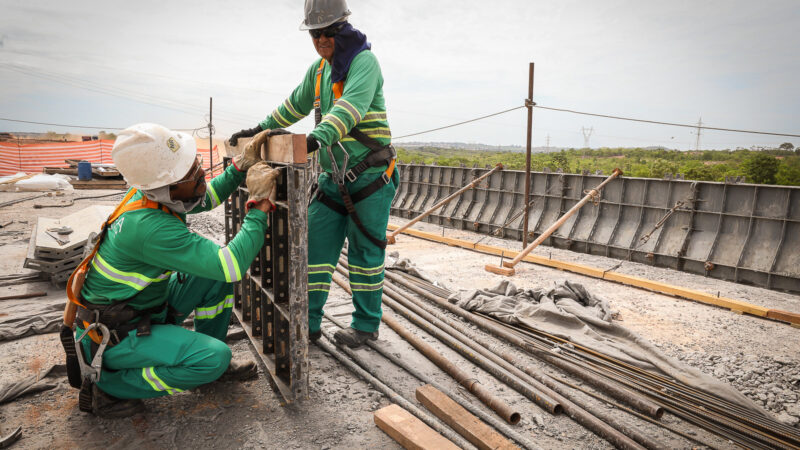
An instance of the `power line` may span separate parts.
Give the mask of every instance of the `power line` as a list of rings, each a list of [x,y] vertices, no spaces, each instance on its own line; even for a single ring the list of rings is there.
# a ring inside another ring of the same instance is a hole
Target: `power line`
[[[393,139],[399,139],[418,135],[453,127],[480,120],[499,115],[527,107],[523,105],[495,113],[479,117],[465,121],[445,126],[410,134],[396,137]]]
[[[583,115],[631,121],[655,124],[684,127],[698,129],[734,132],[755,134],[790,137],[800,137],[800,134],[794,134],[780,133],[757,131],[725,128],[701,126],[694,124],[685,124],[657,121],[624,117],[602,114],[584,112],[566,109],[534,105],[534,108],[564,112]]]
[[[76,128],[95,129],[106,130],[123,130],[126,128],[118,127],[107,127],[95,126],[75,125],[61,124],[30,121],[14,119],[0,117],[0,120],[5,121],[23,123],[33,124],[54,126]],[[171,129],[177,131],[181,131],[192,132],[206,127],[199,127],[201,128],[187,129]]]

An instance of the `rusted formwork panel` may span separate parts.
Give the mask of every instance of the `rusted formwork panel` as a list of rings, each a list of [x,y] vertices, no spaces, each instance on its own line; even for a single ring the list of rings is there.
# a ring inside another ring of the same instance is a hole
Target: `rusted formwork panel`
[[[277,183],[276,209],[269,214],[269,224],[264,244],[242,281],[234,286],[234,313],[239,320],[268,370],[284,401],[290,403],[308,398],[308,307],[307,284],[307,211],[306,178],[308,170],[307,163],[284,163],[268,161],[272,166],[281,170]],[[225,223],[226,239],[229,243],[240,228],[245,215],[245,204],[248,194],[245,186],[240,186],[225,204]],[[226,166],[231,159],[225,159]]]
[[[800,187],[719,183],[666,179],[621,178],[606,186],[595,205],[583,208],[545,241],[545,245],[665,267],[706,276],[796,293],[800,292]],[[466,193],[424,220],[439,225],[522,240],[525,177],[524,172],[505,170],[491,176],[485,183]],[[489,169],[413,164],[400,164],[404,184],[392,204],[392,213],[401,217],[412,217]],[[568,174],[546,171],[531,173],[531,206],[528,218],[530,240],[538,236],[607,176],[601,174],[589,175]]]

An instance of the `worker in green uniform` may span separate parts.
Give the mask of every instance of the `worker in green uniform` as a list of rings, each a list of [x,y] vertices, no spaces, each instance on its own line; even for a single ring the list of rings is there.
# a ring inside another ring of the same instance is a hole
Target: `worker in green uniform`
[[[283,103],[254,128],[243,130],[231,136],[231,143],[235,145],[240,137],[249,137],[265,129],[286,128],[314,111],[316,126],[307,137],[307,151],[316,153],[323,172],[317,178],[318,187],[309,208],[308,223],[308,253],[309,337],[312,342],[319,339],[324,305],[327,299],[332,277],[346,238],[348,242],[347,255],[354,308],[350,328],[337,331],[334,338],[339,342],[354,348],[377,338],[381,315],[381,305],[387,225],[391,203],[400,181],[395,167],[396,155],[393,149],[383,93],[383,78],[379,64],[364,34],[354,28],[347,20],[350,13],[344,0],[305,0],[305,19],[299,28],[309,31],[314,46],[320,57],[309,68],[300,84]]]
[[[242,379],[258,375],[254,361],[231,361],[231,351],[225,343],[233,302],[232,283],[239,281],[262,246],[267,228],[267,213],[273,206],[264,192],[271,192],[278,173],[261,161],[255,146],[236,156],[231,166],[207,183],[193,137],[153,124],[131,126],[120,133],[111,151],[114,163],[132,188],[119,208],[128,208],[108,228],[91,263],[80,293],[82,307],[78,314],[76,337],[93,322],[103,323],[110,331],[110,341],[102,356],[102,370],[99,381],[91,386],[91,412],[102,417],[124,417],[143,410],[141,399],[175,394],[215,380],[224,373],[232,379]],[[227,246],[223,247],[187,229],[185,216],[218,207],[247,177],[253,206],[245,216],[240,230]],[[88,338],[78,342],[88,360],[97,350],[97,344]],[[179,325],[193,310],[195,332]],[[253,198],[254,192],[259,192],[260,198]]]

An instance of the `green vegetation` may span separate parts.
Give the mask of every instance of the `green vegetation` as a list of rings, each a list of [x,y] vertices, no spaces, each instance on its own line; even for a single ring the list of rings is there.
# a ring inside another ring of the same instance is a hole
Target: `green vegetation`
[[[758,150],[716,150],[694,151],[660,150],[632,148],[570,149],[556,152],[532,154],[531,163],[532,170],[539,171],[546,167],[553,170],[560,168],[569,173],[582,173],[585,169],[591,172],[601,170],[608,175],[617,166],[629,177],[661,178],[666,174],[683,174],[686,179],[706,181],[724,181],[726,176],[745,176],[748,183],[756,183],[800,186],[800,148],[796,149],[791,143],[784,143],[779,148]],[[431,147],[417,147],[407,149],[397,146],[400,161],[453,166],[493,165],[501,162],[506,168],[518,170],[525,168],[525,154],[517,152],[500,152]]]

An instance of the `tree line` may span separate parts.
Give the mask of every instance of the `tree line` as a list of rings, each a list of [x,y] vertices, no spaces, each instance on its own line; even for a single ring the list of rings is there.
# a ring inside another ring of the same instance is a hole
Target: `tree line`
[[[800,146],[796,150],[791,143],[785,143],[776,148],[758,149],[684,151],[661,149],[628,148],[568,149],[546,153],[534,153],[531,157],[531,168],[535,171],[560,169],[567,173],[582,173],[586,171],[593,173],[598,170],[609,173],[618,167],[629,177],[661,178],[668,174],[682,174],[685,179],[704,181],[724,181],[726,177],[744,177],[747,183],[800,186]],[[447,166],[474,165],[484,166],[502,163],[507,169],[520,170],[525,169],[525,153],[515,152],[502,152],[430,147],[404,148],[400,145],[396,145],[399,161],[406,163],[414,162]]]

